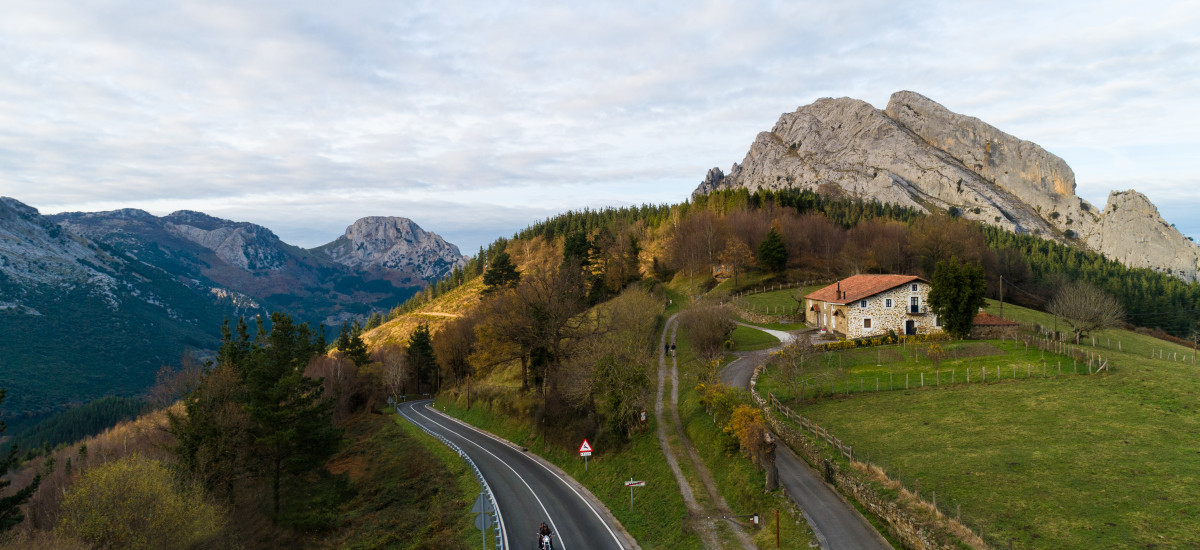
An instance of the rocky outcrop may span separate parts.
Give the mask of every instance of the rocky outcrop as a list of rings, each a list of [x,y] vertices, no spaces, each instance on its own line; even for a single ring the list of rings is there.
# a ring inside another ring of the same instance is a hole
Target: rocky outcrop
[[[1081,237],[1090,248],[1103,252],[1106,256],[1129,266],[1149,268],[1173,274],[1190,281],[1196,280],[1200,267],[1200,254],[1195,243],[1185,237],[1173,226],[1167,223],[1147,197],[1133,190],[1112,192],[1100,218],[1095,224],[1084,228]]]
[[[212,251],[224,261],[248,271],[277,271],[284,267],[288,255],[282,249],[282,243],[274,233],[264,227],[249,223],[237,223],[190,211],[177,211],[165,217],[166,227],[175,234],[198,244]]]
[[[919,94],[904,91],[894,94],[883,112],[855,98],[822,99],[782,116],[770,132],[759,133],[742,163],[725,175],[718,169],[710,170],[695,193],[742,187],[752,190],[798,188],[894,203],[926,211],[952,211],[964,217],[1017,232],[1084,245],[1131,266],[1153,268],[1195,281],[1200,263],[1200,249],[1166,223],[1140,193],[1114,193],[1103,213],[1076,195],[1073,170],[1061,159],[1036,144],[1011,136],[976,118],[955,113]]]
[[[43,216],[34,208],[8,197],[0,197],[0,280],[7,278],[15,281],[3,294],[14,291],[22,284],[73,284],[90,283],[112,287],[111,277],[100,268],[114,260],[100,253],[84,239],[79,238],[64,230],[57,224]]]
[[[366,217],[358,220],[348,227],[342,237],[312,251],[324,254],[333,261],[355,269],[389,269],[416,272],[423,279],[432,280],[465,263],[465,258],[456,246],[447,242],[435,233],[426,232],[410,219],[399,217]]]

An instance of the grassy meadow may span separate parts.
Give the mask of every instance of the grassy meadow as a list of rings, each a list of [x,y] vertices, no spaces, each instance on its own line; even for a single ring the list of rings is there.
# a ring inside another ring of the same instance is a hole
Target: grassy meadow
[[[731,351],[754,351],[771,348],[780,345],[779,339],[769,333],[743,325],[738,325],[735,329],[731,337],[732,346]]]
[[[854,447],[856,457],[867,458],[928,500],[935,491],[941,511],[953,516],[961,505],[962,520],[996,547],[1033,548],[1192,548],[1200,546],[1200,497],[1195,493],[1200,473],[1200,368],[1192,364],[1190,349],[1131,332],[1115,330],[1097,333],[1098,350],[1112,360],[1112,372],[1088,376],[1022,376],[1011,380],[1009,363],[1027,362],[1030,373],[1041,364],[1040,351],[1023,355],[1009,344],[988,343],[1007,352],[1003,356],[973,357],[976,372],[984,361],[1000,362],[1001,381],[939,386],[925,387],[809,399],[794,408]],[[1005,304],[1005,317],[1052,326],[1051,316]],[[907,354],[898,362],[881,361],[880,369],[897,373],[920,369]],[[849,377],[872,374],[870,364],[848,367]],[[761,392],[776,382],[768,379]],[[951,364],[943,359],[942,371]]]

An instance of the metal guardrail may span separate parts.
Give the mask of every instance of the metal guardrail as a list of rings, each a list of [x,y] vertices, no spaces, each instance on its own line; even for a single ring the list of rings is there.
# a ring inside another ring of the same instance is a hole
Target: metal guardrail
[[[402,412],[398,403],[388,398],[395,408],[396,412],[427,433],[436,438],[453,450],[468,464],[481,486],[483,492],[491,505],[493,523],[496,527],[495,546],[496,550],[507,550],[504,544],[503,525],[500,519],[501,515],[492,490],[476,464],[463,449],[443,436],[414,421]]]

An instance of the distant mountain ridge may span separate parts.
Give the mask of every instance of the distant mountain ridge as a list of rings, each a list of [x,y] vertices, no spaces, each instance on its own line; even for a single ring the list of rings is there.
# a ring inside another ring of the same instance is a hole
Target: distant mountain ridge
[[[436,234],[425,231],[410,219],[399,217],[376,217],[363,217],[347,228],[344,235],[332,242],[317,248],[312,252],[323,254],[335,262],[354,268],[375,269],[413,270],[427,280],[435,278],[465,264],[465,258],[456,246],[447,242]]]
[[[299,320],[336,326],[346,319],[395,306],[465,261],[456,247],[404,218],[367,217],[350,226],[339,239],[311,251],[282,242],[270,229],[251,223],[230,221],[193,211],[179,211],[160,217],[138,209],[45,215],[13,198],[0,198],[0,327],[17,336],[4,345],[4,384],[12,389],[4,413],[42,415],[70,402],[81,402],[107,394],[131,395],[147,387],[161,364],[177,364],[185,349],[215,350],[222,318],[286,311]]]
[[[1103,212],[1076,195],[1074,173],[1063,160],[1034,143],[1013,137],[978,119],[955,113],[919,94],[903,90],[892,95],[884,111],[854,98],[822,99],[782,115],[771,131],[759,133],[743,161],[725,174],[718,168],[711,169],[694,193],[699,195],[718,189],[778,189],[795,187],[895,203],[924,211],[941,210],[1019,233],[1028,233],[1089,248],[1132,267],[1148,267],[1195,282],[1200,275],[1200,249],[1165,221],[1146,197],[1135,191],[1112,191]]]

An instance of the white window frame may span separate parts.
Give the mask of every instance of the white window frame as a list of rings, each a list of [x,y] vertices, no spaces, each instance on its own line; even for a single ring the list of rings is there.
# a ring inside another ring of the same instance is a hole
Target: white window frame
[[[918,292],[918,283],[912,283],[910,288],[912,292]]]
[[[859,306],[860,304],[860,309],[865,309],[867,308],[868,300],[864,299],[859,301]]]
[[[890,308],[894,307],[893,306],[893,300],[890,298],[886,298],[885,301],[885,307]]]

